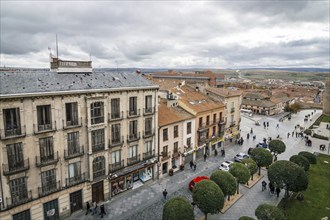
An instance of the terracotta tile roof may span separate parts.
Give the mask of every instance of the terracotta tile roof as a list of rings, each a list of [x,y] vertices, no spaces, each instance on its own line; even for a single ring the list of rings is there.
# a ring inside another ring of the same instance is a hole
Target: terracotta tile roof
[[[194,111],[195,113],[199,113],[215,109],[223,108],[224,104],[223,103],[218,101],[214,101],[207,96],[203,94],[200,92],[188,87],[189,86],[183,86],[180,88],[176,88],[171,90],[175,95],[179,96],[179,102],[183,102],[181,103],[186,106],[190,109]]]
[[[206,90],[213,93],[223,97],[229,97],[238,96],[242,95],[242,91],[238,90],[234,90],[221,88],[217,88],[209,87],[210,88],[206,88]]]
[[[158,107],[158,121],[159,127],[165,126],[168,125],[193,118],[194,118],[194,116],[190,114],[179,106],[175,107],[167,107],[166,101],[162,100],[161,99],[160,104]]]
[[[154,79],[151,79],[152,84],[157,85],[159,85],[159,90],[170,90],[174,88],[179,85],[179,83],[183,81],[183,80],[164,79],[156,78],[152,78]]]
[[[270,97],[266,95],[261,93],[253,92],[248,92],[243,95],[244,98],[257,99],[265,99]]]
[[[263,107],[270,107],[275,106],[275,104],[269,100],[255,100],[243,99],[242,101],[242,105],[256,106]]]

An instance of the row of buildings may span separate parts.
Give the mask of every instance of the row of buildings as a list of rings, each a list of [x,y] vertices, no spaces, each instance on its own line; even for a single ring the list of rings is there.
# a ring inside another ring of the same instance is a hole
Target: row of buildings
[[[84,208],[85,202],[107,200],[127,190],[133,190],[146,182],[165,177],[180,169],[184,169],[184,165],[206,154],[211,155],[224,145],[225,140],[239,135],[241,93],[212,87],[207,83],[186,84],[184,80],[155,78],[149,80],[137,73],[128,73],[92,71],[91,62],[64,61],[53,57],[51,61],[51,70],[0,71],[0,156],[1,160],[0,181],[0,219],[60,219]]]

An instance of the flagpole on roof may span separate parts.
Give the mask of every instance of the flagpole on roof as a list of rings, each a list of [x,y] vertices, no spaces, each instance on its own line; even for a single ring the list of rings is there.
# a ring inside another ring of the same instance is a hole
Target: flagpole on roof
[[[56,34],[56,55],[58,59],[58,45],[57,32]]]

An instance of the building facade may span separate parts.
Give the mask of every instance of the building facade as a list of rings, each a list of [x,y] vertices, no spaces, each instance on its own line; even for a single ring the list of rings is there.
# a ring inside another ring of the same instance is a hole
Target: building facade
[[[154,178],[156,173],[157,137],[158,117],[157,119],[158,87],[149,83],[146,79],[133,73],[96,72],[79,74],[79,72],[70,73],[47,71],[6,72],[2,70],[0,84],[0,132],[0,153],[1,163],[0,196],[2,200],[0,204],[0,216],[1,220],[10,219],[59,219],[81,209],[87,201],[103,201]]]

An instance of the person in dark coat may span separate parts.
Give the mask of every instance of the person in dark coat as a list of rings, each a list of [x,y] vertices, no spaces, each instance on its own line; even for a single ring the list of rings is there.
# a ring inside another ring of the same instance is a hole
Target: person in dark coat
[[[104,214],[105,215],[106,215],[105,208],[103,204],[100,206],[100,213],[102,219]]]
[[[164,188],[163,195],[164,200],[166,200],[167,194],[166,188],[165,190]]]
[[[190,162],[190,168],[192,169],[194,164],[193,163],[192,159]]]
[[[85,215],[89,214],[90,210],[90,205],[88,201],[86,203],[86,214]]]
[[[206,152],[204,155],[204,162],[205,162],[207,157]]]
[[[276,190],[276,194],[278,198],[281,191],[280,188],[277,187]]]

